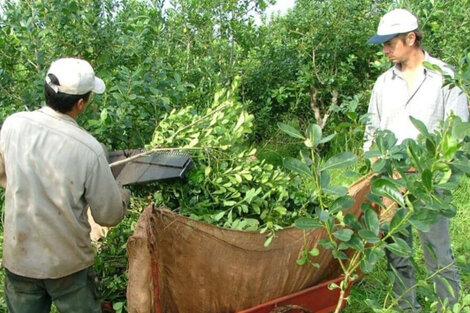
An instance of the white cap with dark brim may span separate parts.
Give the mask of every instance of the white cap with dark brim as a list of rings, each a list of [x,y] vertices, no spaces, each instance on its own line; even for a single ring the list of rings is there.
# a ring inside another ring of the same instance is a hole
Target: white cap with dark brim
[[[95,76],[94,70],[88,62],[84,60],[75,58],[62,58],[53,62],[48,70],[45,78],[46,82],[56,93],[59,92],[72,95],[83,95],[91,91],[97,94],[102,94],[105,90],[105,84],[103,80]],[[53,84],[48,74],[52,74],[58,79],[58,84]]]
[[[373,44],[380,44],[385,42],[391,39],[400,34],[410,32],[418,29],[418,23],[417,19],[413,14],[408,11],[404,9],[395,9],[385,14],[381,19],[377,30],[377,34],[371,37],[366,43]]]

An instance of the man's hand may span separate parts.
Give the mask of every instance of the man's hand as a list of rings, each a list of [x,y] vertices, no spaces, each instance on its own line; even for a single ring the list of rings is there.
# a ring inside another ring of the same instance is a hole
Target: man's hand
[[[127,209],[129,208],[130,202],[131,191],[127,189],[120,186],[122,202],[123,202],[123,207]]]

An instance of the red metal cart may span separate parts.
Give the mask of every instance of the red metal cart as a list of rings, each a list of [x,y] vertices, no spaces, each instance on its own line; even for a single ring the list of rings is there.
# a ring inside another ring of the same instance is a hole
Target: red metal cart
[[[312,313],[327,313],[334,312],[340,295],[340,290],[336,288],[331,290],[328,288],[330,284],[335,283],[339,285],[341,278],[337,278],[335,279],[321,283],[315,286],[308,288],[296,293],[282,297],[273,300],[245,310],[236,313],[270,313],[277,308],[286,307],[286,310],[279,310],[279,312],[290,312],[292,313],[309,312],[300,308],[311,310]],[[341,307],[345,306],[346,302],[344,300]],[[351,287],[347,291],[347,295],[349,292]]]

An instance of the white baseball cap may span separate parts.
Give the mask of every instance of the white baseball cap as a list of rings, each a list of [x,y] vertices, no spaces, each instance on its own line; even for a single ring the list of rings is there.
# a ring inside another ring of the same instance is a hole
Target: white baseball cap
[[[371,37],[367,42],[373,44],[380,44],[385,42],[400,34],[409,32],[418,29],[418,23],[417,19],[413,14],[408,11],[404,9],[394,9],[384,15],[381,19],[377,30],[377,34]]]
[[[47,72],[45,79],[46,83],[56,92],[60,92],[72,95],[82,95],[92,91],[95,93],[100,94],[105,91],[105,83],[100,78],[96,77],[93,69],[87,61],[75,58],[62,58],[53,62]],[[53,74],[58,80],[58,84],[53,84],[48,74]]]

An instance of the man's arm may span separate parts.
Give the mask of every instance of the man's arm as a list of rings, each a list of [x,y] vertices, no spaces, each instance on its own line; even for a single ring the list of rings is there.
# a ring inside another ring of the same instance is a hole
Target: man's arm
[[[0,186],[4,188],[6,188],[6,174],[4,164],[3,156],[1,152],[0,153]]]
[[[380,123],[380,118],[378,108],[378,88],[377,83],[374,86],[369,103],[368,112],[368,120],[366,125],[365,130],[364,136],[365,140],[363,147],[363,151],[368,151],[370,148],[375,138],[375,134],[379,127]]]
[[[96,222],[103,226],[113,226],[117,224],[122,220],[126,213],[129,202],[130,192],[119,187],[113,176],[108,163],[103,152],[103,154],[99,156],[94,165],[89,171],[88,179],[85,183],[85,197],[90,207],[91,214]]]
[[[460,117],[462,121],[467,122],[469,118],[468,104],[468,100],[464,92],[460,88],[456,87],[450,89],[446,86],[444,97],[445,105],[445,117],[449,116],[452,111],[455,115]]]
[[[4,153],[4,146],[5,148],[4,141],[4,137],[1,135],[4,135],[5,131],[2,132],[3,128],[3,126],[1,131],[0,129],[0,186],[4,188],[6,188],[6,181],[7,183],[6,177],[6,173],[5,168],[3,155]]]

